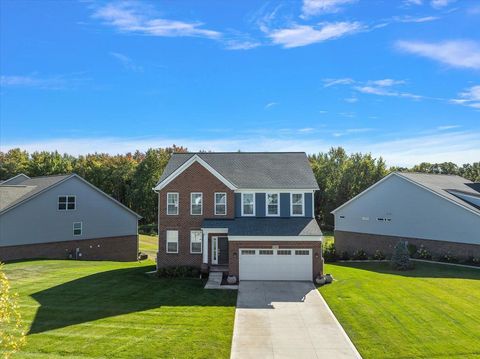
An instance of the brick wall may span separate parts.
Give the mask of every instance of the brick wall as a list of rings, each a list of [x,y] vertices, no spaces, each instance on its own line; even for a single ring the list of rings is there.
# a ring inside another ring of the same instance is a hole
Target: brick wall
[[[75,254],[76,248],[79,248],[82,255],[79,259],[84,260],[100,260],[123,261],[136,261],[138,254],[138,235],[129,236],[113,237],[90,239],[44,243],[14,246],[0,247],[0,261],[9,261],[23,259],[68,259],[70,253]]]
[[[252,248],[271,249],[274,245],[281,249],[312,249],[313,260],[312,261],[312,281],[318,275],[323,275],[323,264],[321,242],[303,241],[290,241],[286,242],[274,241],[229,241],[229,275],[235,275],[238,279],[239,271],[239,248]]]
[[[195,162],[159,192],[159,251],[157,255],[157,267],[163,267],[181,265],[201,266],[202,262],[202,254],[190,254],[190,230],[200,230],[204,218],[234,218],[234,192],[226,186],[198,162]],[[218,216],[214,215],[214,192],[223,192],[227,193],[227,216]],[[200,216],[194,216],[190,215],[190,192],[203,192],[203,214]],[[179,253],[176,254],[166,253],[166,230],[179,230]],[[167,200],[167,192],[179,192],[179,215],[166,215]]]
[[[338,253],[346,251],[351,255],[355,250],[362,249],[366,251],[369,255],[373,255],[377,249],[381,251],[389,257],[392,253],[395,245],[401,240],[408,241],[408,243],[415,245],[418,249],[422,244],[434,257],[438,257],[448,253],[460,259],[465,259],[471,257],[480,257],[480,245],[468,244],[434,240],[430,240],[405,237],[390,236],[342,231],[335,230],[335,246]]]

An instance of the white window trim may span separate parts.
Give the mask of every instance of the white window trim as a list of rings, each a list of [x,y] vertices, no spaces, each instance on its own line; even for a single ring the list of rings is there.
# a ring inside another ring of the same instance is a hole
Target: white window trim
[[[227,193],[225,192],[215,192],[214,195],[214,215],[222,216],[226,216],[227,214],[228,209],[227,208]],[[217,208],[216,195],[219,194],[224,194],[225,196],[225,213],[221,214],[218,214],[217,212]]]
[[[203,232],[200,230],[191,230],[190,233],[190,254],[202,254],[203,252]],[[193,252],[192,249],[192,235],[194,232],[199,233],[200,233],[200,242],[201,248],[199,252]]]
[[[179,198],[179,193],[177,192],[167,192],[166,199],[166,214],[171,216],[178,215],[179,215],[179,205],[180,207]],[[173,194],[177,196],[177,210],[175,214],[169,214],[168,211],[168,205],[169,207],[168,199],[169,195],[170,195]]]
[[[167,230],[166,233],[165,242],[166,240],[166,253],[173,254],[175,254],[179,252],[179,232],[178,230]],[[175,232],[177,233],[177,237],[176,241],[177,245],[177,250],[175,251],[169,251],[168,247],[168,243],[171,242],[175,242],[173,241],[169,241],[168,238],[168,233],[171,232]]]
[[[291,193],[290,194],[290,215],[293,216],[297,217],[301,217],[305,216],[305,193],[301,192],[293,192]],[[293,214],[293,195],[296,194],[301,194],[302,196],[302,213],[300,214]]]
[[[203,192],[191,192],[190,195],[190,215],[195,216],[199,216],[203,215]],[[199,194],[201,195],[201,210],[200,214],[193,214],[193,210],[192,212],[193,206],[193,195],[196,195]]]
[[[265,193],[265,215],[268,217],[276,217],[280,216],[280,193],[276,192],[269,192]],[[277,208],[277,214],[269,214],[268,211],[268,195],[273,195],[271,194],[276,194],[278,199]]]
[[[246,192],[241,194],[241,212],[242,216],[254,217],[256,214],[256,193],[254,192]],[[253,214],[245,214],[244,211],[244,195],[248,195],[246,194],[252,194],[253,196]]]
[[[83,233],[83,222],[81,221],[76,221],[78,222],[73,222],[72,229],[73,236],[81,236]],[[80,234],[75,234],[75,224],[78,224],[76,223],[80,223]]]
[[[57,200],[57,211],[74,211],[76,210],[76,206],[77,202],[76,199],[76,195],[58,195]],[[59,198],[61,197],[67,197],[66,200],[65,205],[66,203],[66,209],[59,209]],[[68,197],[74,197],[74,201],[75,207],[74,209],[68,209]]]

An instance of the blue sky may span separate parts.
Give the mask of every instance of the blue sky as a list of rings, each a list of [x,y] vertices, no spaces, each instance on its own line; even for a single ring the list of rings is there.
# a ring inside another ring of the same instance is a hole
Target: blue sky
[[[0,147],[3,151],[19,146],[28,150],[51,150],[79,154],[95,151],[117,153],[175,144],[187,146],[190,150],[303,151],[310,153],[325,151],[332,146],[343,146],[349,151],[369,152],[385,158],[390,165],[409,165],[423,161],[450,161],[462,163],[480,160],[480,2],[464,0],[314,0],[292,1],[37,1],[5,0],[0,2],[0,102]]]

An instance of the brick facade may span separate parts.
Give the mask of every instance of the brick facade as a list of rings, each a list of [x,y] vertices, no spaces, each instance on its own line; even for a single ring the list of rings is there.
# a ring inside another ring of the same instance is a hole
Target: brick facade
[[[410,244],[416,245],[418,249],[422,245],[431,253],[434,258],[439,257],[447,253],[451,254],[459,259],[466,259],[470,257],[480,257],[480,245],[460,243],[436,240],[432,240],[404,237],[382,235],[341,231],[335,230],[335,247],[338,253],[345,251],[351,254],[356,250],[361,249],[365,250],[369,255],[373,255],[376,250],[380,250],[387,256],[391,255],[396,244],[401,240],[407,241]]]
[[[200,267],[202,263],[202,254],[190,254],[190,230],[200,230],[204,218],[223,218],[230,219],[234,218],[234,192],[226,186],[203,166],[199,162],[195,162],[160,191],[158,207],[159,209],[159,250],[157,256],[157,265],[159,268],[164,267],[182,265],[196,266]],[[178,230],[179,238],[179,252],[175,254],[170,253],[166,253],[166,230]],[[190,192],[203,192],[203,215],[194,215],[190,214]],[[227,215],[214,215],[214,192],[225,192],[227,195]],[[179,193],[179,215],[166,215],[167,192],[175,192]]]
[[[274,246],[278,246],[278,249],[312,249],[312,280],[314,280],[317,275],[323,275],[322,245],[320,241],[316,242],[308,241],[290,241],[286,242],[280,241],[229,241],[229,274],[232,275],[239,276],[239,248],[253,248],[270,249]]]
[[[136,261],[138,257],[138,235],[131,235],[129,236],[100,238],[44,243],[14,246],[0,247],[0,261],[9,261],[23,259],[68,259],[70,254],[75,255],[77,247],[82,255],[77,259],[86,260],[100,260],[123,261]]]

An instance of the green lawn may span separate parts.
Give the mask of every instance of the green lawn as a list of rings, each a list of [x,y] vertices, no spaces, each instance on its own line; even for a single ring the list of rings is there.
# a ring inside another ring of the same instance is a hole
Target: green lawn
[[[480,358],[480,270],[426,263],[416,263],[416,269],[408,272],[396,272],[391,270],[388,263],[338,263],[326,265],[326,272],[334,274],[335,282],[319,289],[340,322],[364,358]]]
[[[149,235],[144,235],[140,234],[139,237],[139,251],[148,254],[149,258],[153,260],[155,259],[157,254],[158,248],[158,236],[156,235],[153,236]]]
[[[202,281],[198,279],[165,280],[146,275],[145,271],[154,270],[153,262],[131,263],[72,261],[26,261],[6,265],[5,269],[14,291],[18,292],[22,317],[29,332],[26,346],[13,358],[57,358],[66,356],[72,358],[229,358],[236,300],[236,291],[226,291],[204,290]]]

